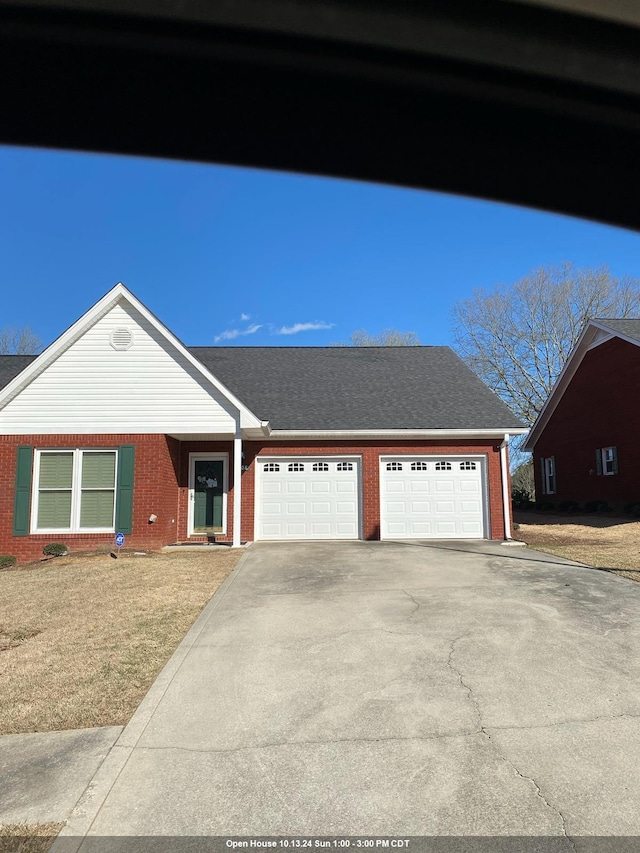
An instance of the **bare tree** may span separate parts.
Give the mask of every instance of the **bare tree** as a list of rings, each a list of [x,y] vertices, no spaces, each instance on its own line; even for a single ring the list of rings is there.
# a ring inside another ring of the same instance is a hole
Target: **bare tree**
[[[43,348],[43,341],[28,327],[7,327],[0,330],[0,354],[31,355],[37,354]]]
[[[415,346],[420,345],[420,341],[414,332],[402,332],[392,328],[384,330],[377,335],[371,335],[364,329],[358,330],[352,333],[347,341],[335,342],[330,346],[345,346],[356,347],[379,346]]]
[[[464,360],[510,407],[527,424],[533,423],[587,320],[597,318],[615,318],[640,317],[640,279],[631,277],[615,278],[606,266],[596,269],[578,269],[566,262],[561,267],[541,267],[510,286],[497,285],[492,291],[475,290],[471,298],[458,303],[453,307],[454,338],[457,351]]]

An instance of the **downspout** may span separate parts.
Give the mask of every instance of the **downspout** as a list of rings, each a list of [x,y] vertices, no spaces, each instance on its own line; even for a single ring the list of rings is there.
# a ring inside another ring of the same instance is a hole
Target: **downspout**
[[[505,535],[505,540],[508,541],[512,539],[511,523],[510,500],[509,490],[508,486],[509,482],[509,476],[507,456],[507,448],[509,443],[510,435],[506,432],[500,447],[501,475],[502,479],[503,504]]]
[[[234,441],[233,468],[234,475],[233,522],[233,532],[232,547],[236,548],[241,546],[242,502],[242,433],[241,428],[240,413],[238,413]]]

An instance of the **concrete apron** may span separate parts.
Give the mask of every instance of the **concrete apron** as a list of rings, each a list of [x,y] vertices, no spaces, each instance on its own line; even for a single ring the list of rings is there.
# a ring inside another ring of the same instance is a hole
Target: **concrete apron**
[[[203,612],[129,723],[77,806],[60,841],[83,835],[534,835],[569,836],[578,847],[578,835],[640,835],[640,584],[534,552],[487,543],[324,543],[254,544]]]

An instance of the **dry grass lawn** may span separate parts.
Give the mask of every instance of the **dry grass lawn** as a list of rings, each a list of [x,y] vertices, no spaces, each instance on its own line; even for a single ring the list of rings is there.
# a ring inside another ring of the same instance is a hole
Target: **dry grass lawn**
[[[530,547],[591,566],[604,569],[634,580],[640,581],[640,522],[623,518],[586,515],[582,516],[563,516],[529,513],[515,513],[515,520],[519,525],[519,529],[514,531],[514,538],[524,541]]]
[[[136,556],[123,554],[117,560],[107,555],[61,557],[45,562],[0,573],[0,734],[19,733],[126,724],[153,681],[208,600],[238,562],[240,551],[215,550],[204,553],[191,551]]]
[[[22,824],[14,825],[0,825],[0,853],[47,853],[64,824],[58,823],[33,825]]]

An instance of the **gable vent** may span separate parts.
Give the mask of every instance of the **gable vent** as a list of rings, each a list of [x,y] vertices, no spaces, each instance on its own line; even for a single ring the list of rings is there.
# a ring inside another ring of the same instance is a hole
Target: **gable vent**
[[[110,344],[115,350],[122,351],[130,349],[133,345],[133,335],[132,331],[126,328],[117,328],[112,330],[110,337]]]

